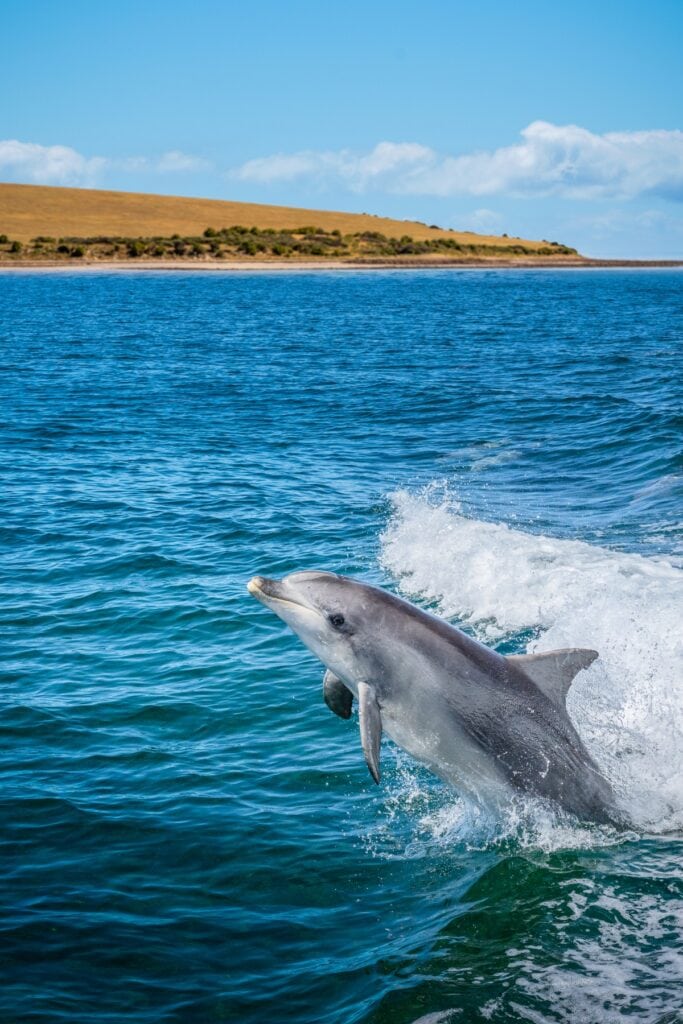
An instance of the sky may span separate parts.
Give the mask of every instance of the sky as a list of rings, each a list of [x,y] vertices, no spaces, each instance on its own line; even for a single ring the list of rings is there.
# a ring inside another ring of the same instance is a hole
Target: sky
[[[0,0],[0,32],[5,43],[0,68],[0,180],[185,195],[373,213],[464,229],[564,242],[591,256],[683,259],[683,0],[574,0],[570,5],[533,0],[204,0],[59,0]]]

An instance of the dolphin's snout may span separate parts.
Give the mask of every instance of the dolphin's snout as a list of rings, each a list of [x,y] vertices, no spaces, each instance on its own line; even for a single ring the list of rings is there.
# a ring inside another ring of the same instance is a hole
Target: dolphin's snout
[[[289,585],[289,578],[277,579],[256,575],[250,579],[247,585],[247,589],[252,596],[282,617],[281,613],[283,608],[287,606],[314,611],[315,609],[305,598]]]
[[[272,579],[258,575],[251,578],[247,585],[247,589],[251,595],[261,599],[265,597],[278,598],[280,595],[281,585],[281,581]]]
[[[262,591],[262,586],[265,581],[262,576],[257,575],[252,577],[247,584],[247,590],[254,596]]]

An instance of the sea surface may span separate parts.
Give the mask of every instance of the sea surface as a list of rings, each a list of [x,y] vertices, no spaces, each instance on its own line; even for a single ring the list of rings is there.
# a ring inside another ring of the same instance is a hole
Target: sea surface
[[[0,1021],[82,1024],[232,1023],[365,1024],[680,1022],[683,1017],[683,274],[674,270],[291,272],[287,273],[16,273],[0,275]],[[361,754],[357,722],[335,718],[321,700],[322,667],[284,626],[245,592],[249,577],[317,566],[384,585],[450,620],[506,654],[568,646],[594,646],[602,657],[572,687],[568,706],[577,727],[633,818],[629,831],[587,825],[528,801],[513,801],[501,819],[471,805],[386,741],[382,785],[373,785]]]

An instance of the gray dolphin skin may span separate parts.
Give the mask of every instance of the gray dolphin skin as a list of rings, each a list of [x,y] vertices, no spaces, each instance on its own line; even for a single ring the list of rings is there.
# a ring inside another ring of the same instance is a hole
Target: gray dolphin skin
[[[570,649],[539,654],[503,657],[444,621],[383,590],[356,580],[323,571],[302,571],[277,580],[256,576],[247,583],[249,592],[284,621],[325,666],[323,697],[330,709],[342,718],[350,718],[354,698],[358,705],[362,749],[373,780],[380,781],[380,742],[383,733],[441,778],[486,807],[501,809],[516,791],[551,800],[583,820],[621,823],[612,788],[596,767],[566,713],[565,698],[573,677],[599,656],[592,650]]]

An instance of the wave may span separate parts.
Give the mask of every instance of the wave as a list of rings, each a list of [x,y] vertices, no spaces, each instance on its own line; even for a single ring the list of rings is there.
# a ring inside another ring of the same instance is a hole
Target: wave
[[[601,657],[574,681],[567,700],[568,713],[593,756],[619,795],[634,824],[646,831],[663,832],[683,830],[683,570],[663,559],[619,552],[583,542],[531,534],[507,526],[466,517],[457,502],[447,496],[434,501],[428,490],[415,495],[402,490],[392,495],[392,514],[381,539],[380,563],[396,579],[400,592],[431,604],[438,612],[504,653],[535,652],[567,647],[589,647],[598,650]]]

